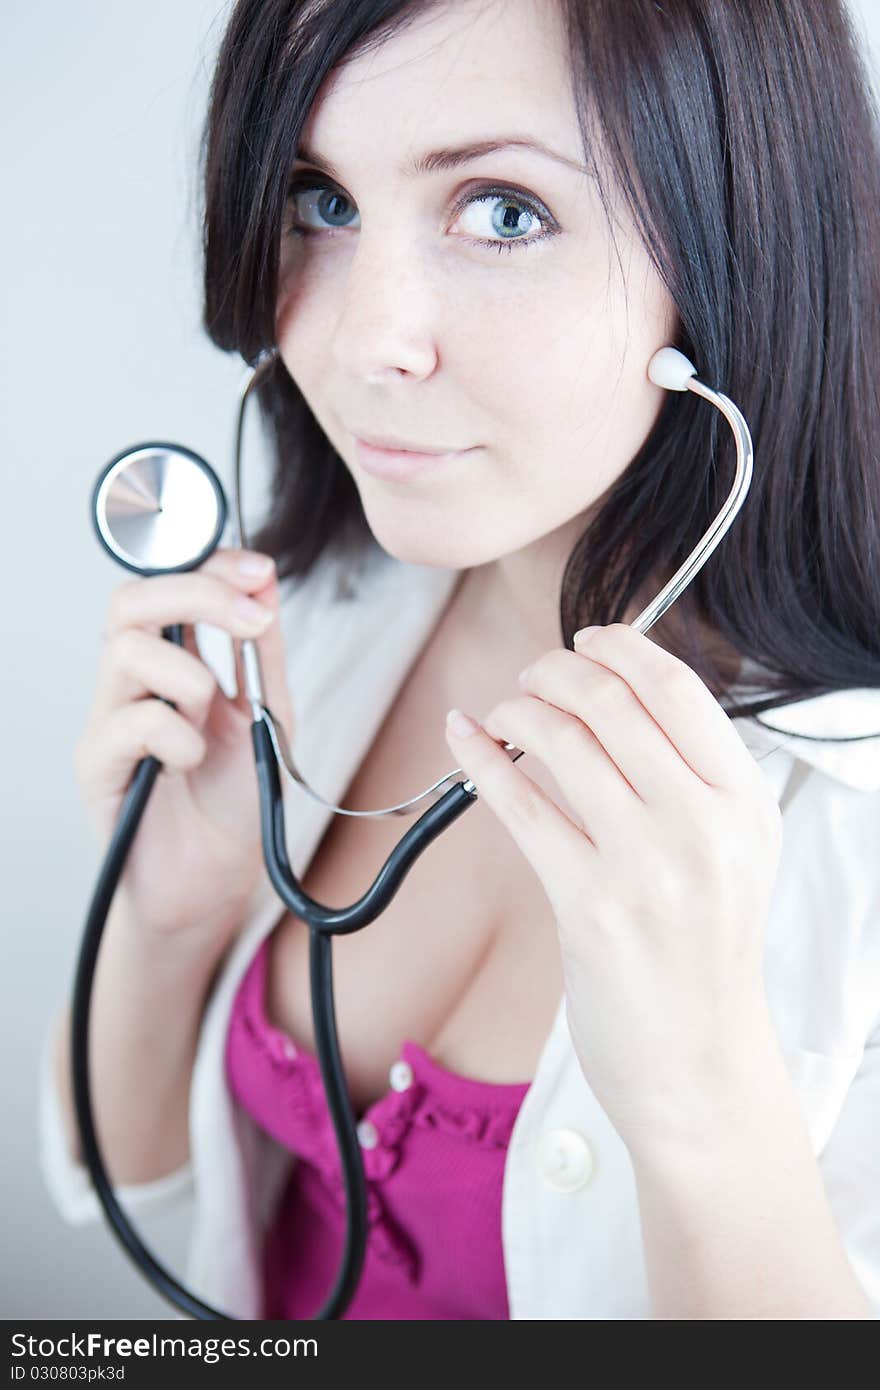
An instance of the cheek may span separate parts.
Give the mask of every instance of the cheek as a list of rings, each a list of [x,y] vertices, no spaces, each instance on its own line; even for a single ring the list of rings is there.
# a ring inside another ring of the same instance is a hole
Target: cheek
[[[278,295],[275,318],[276,340],[280,346],[293,343],[297,337],[303,334],[302,326],[314,308],[315,297],[313,290],[314,278],[303,273],[302,266],[299,261],[295,270],[283,257],[279,271]]]
[[[570,302],[547,298],[543,304],[518,320],[504,319],[490,339],[483,339],[484,351],[476,379],[481,400],[497,424],[497,436],[510,458],[520,460],[530,481],[535,482],[534,460],[542,460],[552,471],[556,498],[564,496],[566,504],[584,504],[598,494],[637,448],[643,421],[633,406],[642,389],[631,380],[616,381],[609,323],[604,313],[587,305],[575,312]],[[660,390],[646,381],[647,388],[655,393]]]
[[[674,338],[676,318],[671,302],[641,261],[627,276],[627,289],[611,271],[606,284],[582,286],[575,294],[569,281],[567,296],[552,301],[553,315],[522,373],[516,407],[522,419],[522,428],[543,456],[557,460],[557,476],[571,481],[570,494],[576,496],[588,476],[591,491],[596,497],[620,475],[643,446],[662,409],[666,393],[649,380],[646,369],[653,353]]]
[[[321,383],[327,380],[326,364],[331,345],[328,327],[334,320],[327,310],[327,291],[319,288],[313,275],[287,273],[281,281],[275,319],[276,341],[287,370],[314,409],[321,401]]]
[[[337,319],[345,291],[348,251],[343,241],[334,249],[316,246],[308,239],[301,240],[288,234],[281,242],[276,317],[276,329],[279,334],[293,334],[294,328],[302,334],[303,325],[318,346],[329,333],[329,328]]]
[[[281,358],[288,373],[305,399],[318,424],[341,456],[345,459],[348,442],[343,435],[326,402],[328,381],[333,380],[329,367],[331,341],[326,325],[333,320],[320,308],[327,300],[315,294],[313,282],[302,275],[294,279],[291,275],[282,286],[275,315],[276,340]]]

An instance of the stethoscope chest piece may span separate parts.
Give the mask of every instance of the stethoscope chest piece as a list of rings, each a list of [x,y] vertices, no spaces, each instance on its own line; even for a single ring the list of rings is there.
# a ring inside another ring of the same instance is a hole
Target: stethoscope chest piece
[[[100,543],[119,564],[144,576],[196,568],[218,547],[227,519],[227,501],[221,484],[211,465],[197,453],[177,444],[154,442],[137,445],[120,453],[108,463],[96,481],[91,497],[91,515]]]

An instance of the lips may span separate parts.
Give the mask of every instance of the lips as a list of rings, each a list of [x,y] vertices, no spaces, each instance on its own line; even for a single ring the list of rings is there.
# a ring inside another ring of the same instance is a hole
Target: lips
[[[407,480],[420,474],[444,466],[457,460],[464,454],[469,454],[473,450],[453,451],[446,453],[383,448],[371,445],[359,436],[354,436],[355,455],[360,466],[367,473],[390,482]]]
[[[461,452],[455,447],[440,447],[421,444],[391,436],[377,436],[355,431],[354,436],[371,447],[393,451],[420,454],[440,455],[450,453]]]

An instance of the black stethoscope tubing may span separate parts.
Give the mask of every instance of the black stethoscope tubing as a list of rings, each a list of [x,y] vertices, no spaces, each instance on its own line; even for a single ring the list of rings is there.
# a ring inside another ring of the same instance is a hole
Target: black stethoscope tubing
[[[421,852],[478,798],[470,783],[459,782],[428,808],[396,845],[366,893],[347,909],[332,909],[318,903],[302,890],[292,874],[286,849],[284,807],[277,760],[265,719],[254,719],[251,730],[258,781],[263,854],[269,878],[284,904],[309,925],[310,988],[317,1056],[340,1157],[346,1200],[345,1246],[333,1288],[313,1320],[339,1319],[355,1294],[364,1263],[368,1231],[366,1181],[362,1154],[340,1054],[334,1004],[331,936],[361,930],[384,911]],[[72,1067],[74,1100],[84,1157],[98,1198],[115,1235],[158,1292],[191,1317],[202,1320],[235,1320],[233,1315],[219,1311],[190,1292],[159,1263],[135,1231],[117,1199],[107,1173],[96,1134],[89,1081],[88,1042],[91,995],[100,942],[115,890],[162,763],[150,754],[139,762],[125,796],[91,901],[76,968],[72,1004]],[[163,636],[183,646],[183,625],[175,624],[163,629]]]

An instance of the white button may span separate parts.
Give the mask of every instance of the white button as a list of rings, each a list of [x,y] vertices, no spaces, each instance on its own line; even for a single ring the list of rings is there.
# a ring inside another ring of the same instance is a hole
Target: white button
[[[366,1149],[371,1149],[375,1147],[378,1142],[378,1134],[374,1124],[368,1120],[362,1120],[357,1127],[357,1133],[359,1141],[362,1147]]]
[[[585,1137],[577,1130],[561,1128],[550,1131],[543,1135],[537,1144],[537,1164],[539,1173],[548,1185],[561,1192],[574,1192],[589,1182],[594,1170],[594,1162],[591,1148]]]
[[[399,1092],[407,1090],[413,1082],[413,1072],[411,1066],[404,1060],[398,1060],[391,1067],[389,1073],[389,1079],[392,1089]]]
[[[283,1044],[284,1055],[289,1059],[293,1059],[297,1057],[298,1053],[298,1049],[291,1039],[285,1037]]]

